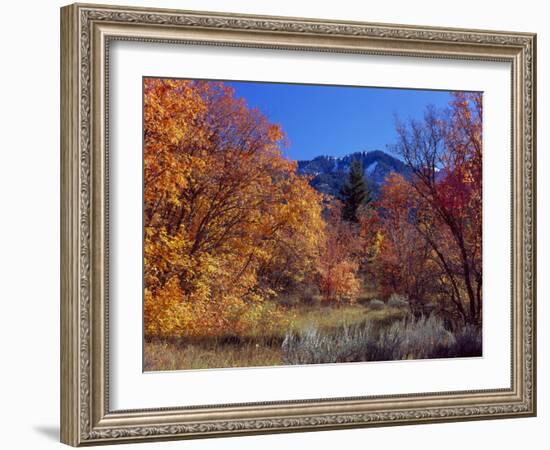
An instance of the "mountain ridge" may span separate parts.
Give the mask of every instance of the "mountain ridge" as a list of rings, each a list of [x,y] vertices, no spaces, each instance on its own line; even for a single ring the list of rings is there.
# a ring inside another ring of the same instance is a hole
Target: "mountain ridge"
[[[309,184],[320,192],[337,197],[340,195],[340,190],[346,181],[352,160],[361,160],[364,176],[373,199],[377,199],[387,176],[393,172],[402,175],[409,180],[411,174],[410,169],[400,160],[381,150],[372,150],[355,152],[339,157],[321,155],[309,160],[298,160],[297,174],[313,176]]]

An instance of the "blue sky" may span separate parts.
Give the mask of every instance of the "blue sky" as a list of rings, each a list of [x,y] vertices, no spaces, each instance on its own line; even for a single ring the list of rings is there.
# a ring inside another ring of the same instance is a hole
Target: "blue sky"
[[[284,152],[286,156],[292,159],[310,159],[319,155],[341,156],[358,151],[379,149],[387,150],[386,146],[396,142],[395,115],[404,120],[411,118],[422,118],[426,106],[431,104],[437,107],[447,107],[451,94],[446,91],[309,85],[276,83],[240,82],[225,82],[236,89],[236,97],[244,97],[250,107],[258,107],[272,122],[280,124],[289,138],[289,146]]]

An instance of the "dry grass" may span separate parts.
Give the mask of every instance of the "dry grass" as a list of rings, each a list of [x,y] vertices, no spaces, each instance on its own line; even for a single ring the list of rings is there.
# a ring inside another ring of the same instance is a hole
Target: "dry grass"
[[[214,339],[198,339],[192,340],[174,339],[170,340],[148,339],[144,344],[144,370],[149,371],[241,367],[251,367],[281,365],[285,363],[281,346],[287,334],[314,328],[324,335],[337,334],[342,327],[353,327],[368,323],[377,328],[384,327],[403,318],[406,313],[405,309],[386,307],[379,309],[372,309],[367,306],[353,305],[336,308],[328,306],[302,307],[289,309],[288,313],[292,320],[290,326],[273,331],[270,335],[260,335],[252,333],[235,336],[224,335]]]
[[[275,346],[247,343],[236,345],[232,344],[214,343],[210,345],[206,344],[187,344],[154,340],[144,344],[144,371],[196,369],[231,367],[269,366],[283,364],[280,347]]]

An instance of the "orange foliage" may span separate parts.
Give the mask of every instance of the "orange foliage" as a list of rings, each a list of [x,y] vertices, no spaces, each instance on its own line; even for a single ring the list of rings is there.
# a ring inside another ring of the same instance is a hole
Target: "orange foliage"
[[[380,292],[383,297],[389,297],[392,293],[396,293],[407,296],[413,305],[429,297],[429,288],[432,282],[434,268],[430,261],[431,250],[425,239],[419,234],[411,214],[420,207],[416,193],[410,184],[401,175],[391,174],[387,179],[382,189],[381,198],[378,204],[380,211],[381,238],[378,254],[376,260],[376,272]]]
[[[428,302],[450,307],[464,322],[477,323],[481,320],[481,141],[481,95],[456,93],[447,116],[428,109],[424,121],[398,126],[399,141],[396,148],[411,171],[410,179],[393,174],[385,181],[376,210],[364,207],[357,212],[357,222],[343,221],[340,201],[324,199],[309,184],[309,179],[296,175],[296,163],[281,156],[285,133],[257,110],[251,109],[224,83],[189,80],[144,79],[144,226],[145,334],[152,336],[209,336],[255,330],[264,333],[282,324],[284,313],[271,298],[316,282],[323,300],[337,304],[356,302],[364,279],[374,274],[381,294],[386,297],[395,292],[407,296],[412,306]]]
[[[356,224],[342,220],[342,206],[340,202],[335,201],[329,206],[328,213],[326,239],[321,246],[319,266],[319,289],[324,300],[329,302],[342,303],[354,303],[360,291],[361,283],[358,275],[359,263],[360,241]]]
[[[270,123],[259,111],[248,108],[244,101],[234,97],[233,90],[222,83],[182,80],[144,79],[144,210],[145,324],[146,334],[178,336],[211,335],[227,332],[237,332],[247,326],[273,327],[281,318],[280,310],[264,302],[282,288],[280,284],[265,281],[281,277],[299,282],[317,264],[319,240],[323,237],[320,197],[309,185],[307,180],[296,175],[296,163],[285,159],[280,152],[285,138],[279,126]]]

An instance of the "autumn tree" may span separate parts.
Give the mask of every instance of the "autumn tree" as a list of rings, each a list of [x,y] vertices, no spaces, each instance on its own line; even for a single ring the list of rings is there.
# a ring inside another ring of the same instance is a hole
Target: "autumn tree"
[[[449,110],[444,113],[428,107],[422,121],[411,121],[407,124],[399,123],[397,129],[399,138],[395,150],[403,159],[413,175],[409,185],[416,198],[416,207],[408,213],[418,235],[430,246],[432,260],[438,267],[441,273],[439,287],[442,297],[451,304],[464,322],[477,324],[481,323],[482,303],[481,239],[482,232],[482,95],[477,93],[454,93]]]
[[[235,98],[233,90],[222,83],[191,80],[146,79],[144,83],[144,230],[145,328],[147,334],[179,336],[218,334],[225,331],[236,332],[255,323],[267,325],[281,316],[266,300],[278,293],[289,279],[299,282],[316,262],[319,242],[324,233],[319,194],[310,187],[307,180],[296,175],[296,163],[282,157],[284,135],[280,127],[269,122],[258,110],[250,109],[242,99]]]
[[[320,246],[320,255],[318,268],[319,274],[319,290],[324,301],[340,305],[344,303],[354,303],[360,291],[361,283],[359,272],[360,237],[357,233],[357,227],[347,221],[343,220],[342,210],[344,206],[337,200],[333,200],[329,205],[326,215],[326,228],[325,239]]]
[[[358,216],[358,212],[360,208],[368,205],[371,201],[370,195],[366,181],[364,177],[362,165],[360,160],[354,159],[351,163],[347,181],[341,189],[340,194],[343,203],[342,212],[342,216],[344,220],[357,223],[359,222]]]
[[[427,302],[434,299],[434,294],[438,280],[438,267],[432,262],[432,250],[429,244],[422,236],[418,230],[414,215],[420,206],[415,191],[403,176],[393,173],[388,176],[382,188],[380,200],[377,204],[379,215],[379,222],[381,239],[374,266],[380,294],[386,298],[395,292],[408,298],[410,306],[413,312],[421,312]]]

